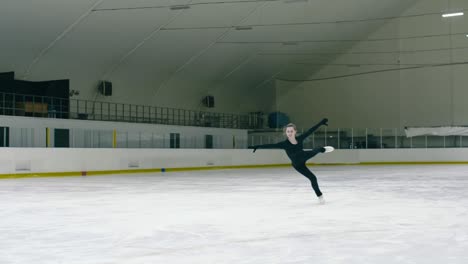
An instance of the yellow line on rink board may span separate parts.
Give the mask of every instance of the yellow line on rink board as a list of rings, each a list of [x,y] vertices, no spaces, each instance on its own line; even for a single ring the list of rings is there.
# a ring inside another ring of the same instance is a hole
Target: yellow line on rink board
[[[113,170],[91,171],[54,172],[28,172],[18,173],[0,174],[0,179],[36,178],[41,177],[55,177],[88,176],[110,175],[115,174],[151,173],[159,172],[160,173],[169,172],[186,171],[209,170],[238,169],[270,168],[283,167],[290,167],[290,164],[263,164],[259,165],[244,165],[222,166],[213,166],[191,167],[167,168],[134,169],[122,170]],[[422,161],[417,162],[373,162],[351,163],[307,163],[307,165],[314,166],[348,166],[371,165],[467,165],[468,161],[443,161],[439,162],[429,161],[426,162]]]

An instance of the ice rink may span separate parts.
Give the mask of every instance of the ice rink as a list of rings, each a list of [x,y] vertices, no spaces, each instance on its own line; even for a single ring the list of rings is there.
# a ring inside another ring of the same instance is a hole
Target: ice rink
[[[186,263],[215,264],[357,263],[388,264],[392,263],[444,264],[453,263],[468,264],[468,165],[406,165],[402,166],[309,166],[317,176],[326,201],[324,205],[319,204],[307,179],[290,168],[273,168],[199,171],[83,177],[14,179],[0,181],[0,264],[39,264],[46,263],[81,264],[108,263],[134,264],[138,263],[159,264]]]

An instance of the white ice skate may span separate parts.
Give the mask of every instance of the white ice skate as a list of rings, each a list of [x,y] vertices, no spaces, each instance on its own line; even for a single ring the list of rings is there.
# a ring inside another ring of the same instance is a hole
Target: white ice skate
[[[326,153],[334,151],[334,147],[330,146],[326,146],[324,147],[325,151],[324,153]]]
[[[326,203],[325,202],[323,195],[322,195],[318,197],[319,203],[320,204],[322,205]]]

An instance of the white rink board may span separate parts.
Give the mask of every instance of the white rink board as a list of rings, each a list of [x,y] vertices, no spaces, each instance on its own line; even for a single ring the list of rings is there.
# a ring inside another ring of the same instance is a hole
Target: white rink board
[[[31,173],[97,171],[114,171],[134,169],[174,168],[253,165],[276,164],[288,164],[290,161],[283,150],[270,150],[258,149],[255,154],[249,149],[80,149],[48,148],[3,148],[0,152],[0,174]],[[328,164],[332,163],[349,164],[357,164],[364,162],[468,162],[468,148],[448,148],[446,149],[382,149],[356,150],[340,149],[330,153],[320,154],[313,158],[308,162]]]

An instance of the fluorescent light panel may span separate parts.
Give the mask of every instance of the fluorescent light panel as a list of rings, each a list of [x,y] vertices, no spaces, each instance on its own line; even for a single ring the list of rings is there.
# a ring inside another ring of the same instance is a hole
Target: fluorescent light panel
[[[295,3],[302,3],[300,2],[304,3],[309,1],[307,0],[284,0],[284,3],[288,4]]]
[[[187,5],[173,5],[175,6],[171,6],[170,9],[173,10],[179,10],[188,9],[191,7]]]
[[[465,14],[462,12],[457,12],[455,13],[450,13],[442,14],[442,17],[453,17],[458,16],[462,16]]]
[[[235,29],[238,30],[252,30],[252,27],[250,26],[236,26]]]

